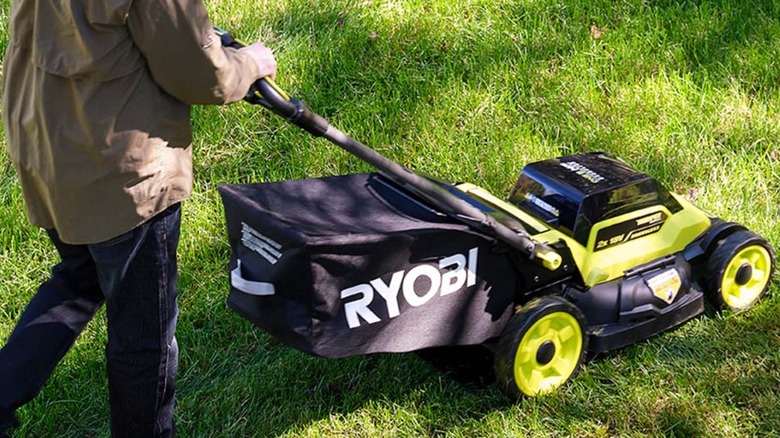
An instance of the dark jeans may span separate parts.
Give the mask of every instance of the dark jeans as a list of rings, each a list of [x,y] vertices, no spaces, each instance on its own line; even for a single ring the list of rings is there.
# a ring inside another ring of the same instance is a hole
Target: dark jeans
[[[180,204],[176,204],[133,230],[106,242],[92,245],[71,245],[62,242],[55,231],[48,231],[62,261],[53,268],[51,279],[42,284],[28,305],[0,354],[0,436],[13,419],[13,412],[36,395],[55,367],[99,308],[105,301],[108,326],[108,341],[105,349],[109,386],[112,437],[172,436],[175,430],[173,422],[174,385],[178,356],[178,350],[174,334],[177,318],[177,265],[176,258],[181,218]]]

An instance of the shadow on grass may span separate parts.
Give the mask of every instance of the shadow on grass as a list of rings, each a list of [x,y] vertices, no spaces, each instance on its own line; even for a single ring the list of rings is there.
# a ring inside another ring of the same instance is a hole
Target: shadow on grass
[[[503,406],[506,401],[489,386],[481,382],[464,385],[451,380],[413,354],[375,354],[335,360],[309,356],[282,344],[225,309],[223,314],[210,316],[215,320],[195,330],[182,330],[180,343],[184,346],[179,384],[179,429],[185,436],[297,436],[325,431],[343,428],[362,434],[374,428],[412,429],[399,435],[414,436],[425,430],[440,430],[457,426],[466,418],[478,419]],[[218,352],[197,348],[201,340],[222,346]],[[182,324],[187,325],[189,318],[183,317]]]
[[[664,23],[664,30],[682,46],[691,72],[699,82],[726,85],[736,81],[746,86],[752,94],[763,92],[769,95],[777,91],[780,77],[780,71],[767,63],[768,59],[776,57],[778,49],[780,6],[772,0],[761,0],[752,2],[708,1],[658,0],[647,2],[649,9],[658,11],[670,19]]]

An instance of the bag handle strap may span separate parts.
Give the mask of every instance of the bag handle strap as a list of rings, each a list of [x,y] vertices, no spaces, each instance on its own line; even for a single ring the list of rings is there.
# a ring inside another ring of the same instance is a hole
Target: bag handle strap
[[[237,258],[237,267],[231,271],[231,286],[241,292],[252,295],[262,296],[275,295],[275,288],[272,283],[251,281],[243,278],[241,268],[241,260]]]

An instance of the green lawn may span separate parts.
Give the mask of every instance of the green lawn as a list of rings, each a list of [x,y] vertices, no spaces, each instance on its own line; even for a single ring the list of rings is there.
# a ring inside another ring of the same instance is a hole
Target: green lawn
[[[344,131],[411,168],[454,181],[470,181],[505,197],[525,162],[565,154],[601,150],[616,154],[718,217],[743,223],[778,246],[780,233],[780,1],[674,0],[471,0],[346,1],[316,0],[265,1],[209,0],[213,21],[247,42],[261,38],[274,48],[280,64],[278,82]],[[277,342],[226,308],[228,248],[217,185],[228,182],[259,182],[370,171],[370,166],[252,106],[239,104],[228,107],[197,107],[192,115],[195,131],[196,191],[184,209],[184,228],[180,250],[180,363],[177,422],[181,436],[387,437],[632,436],[777,436],[780,432],[780,296],[776,278],[769,298],[742,314],[708,312],[680,329],[591,361],[573,381],[551,396],[508,403],[482,372],[465,382],[446,374],[414,354],[382,355],[336,360],[309,357]],[[20,411],[20,436],[108,436],[107,384],[104,369],[105,315],[98,315],[34,401]],[[6,339],[21,311],[57,259],[43,232],[27,225],[20,190],[6,152],[0,154],[0,339]],[[9,0],[1,0],[0,49],[6,47]]]

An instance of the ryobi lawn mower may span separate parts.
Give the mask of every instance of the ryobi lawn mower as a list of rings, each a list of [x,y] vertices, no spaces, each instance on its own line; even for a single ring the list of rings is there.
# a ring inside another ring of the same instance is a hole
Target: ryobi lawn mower
[[[334,358],[381,352],[408,352],[430,347],[486,344],[494,349],[496,382],[509,397],[542,395],[555,390],[576,373],[588,352],[608,352],[674,328],[703,312],[705,297],[716,307],[739,310],[750,307],[766,294],[776,262],[770,243],[741,225],[710,216],[682,197],[667,191],[653,178],[602,152],[560,157],[526,165],[507,201],[500,199],[472,184],[450,184],[416,174],[343,134],[296,99],[291,98],[267,78],[256,83],[245,100],[270,109],[315,136],[321,136],[376,167],[381,172],[220,187],[232,250],[229,306],[276,338],[304,352]],[[221,32],[223,45],[238,45],[227,33]]]

